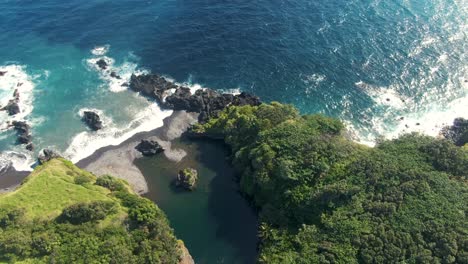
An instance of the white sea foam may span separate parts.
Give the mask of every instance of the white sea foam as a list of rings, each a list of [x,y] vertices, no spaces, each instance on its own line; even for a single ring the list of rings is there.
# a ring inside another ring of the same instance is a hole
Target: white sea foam
[[[90,52],[95,56],[86,60],[88,67],[94,71],[98,72],[100,79],[106,82],[106,86],[113,92],[121,92],[127,90],[127,87],[124,85],[129,83],[132,74],[138,75],[142,74],[147,73],[147,70],[137,69],[138,65],[135,63],[128,61],[126,61],[119,65],[117,65],[114,59],[105,55],[108,51],[111,46],[107,45],[102,47],[97,47]],[[100,60],[104,60],[107,65],[107,69],[102,69],[96,64]],[[116,74],[118,76],[111,76],[112,73]],[[132,55],[133,57],[136,55]]]
[[[20,171],[33,171],[32,166],[35,162],[33,157],[32,154],[18,149],[15,150],[0,152],[0,172],[4,171],[11,167],[15,168],[15,170]]]
[[[93,49],[91,51],[92,54],[97,56],[101,56],[105,55],[108,51],[110,47],[110,45],[105,45],[103,46],[97,46]]]
[[[93,154],[97,150],[103,147],[117,145],[121,143],[137,133],[141,132],[150,131],[163,125],[163,119],[171,115],[173,111],[162,110],[154,103],[147,102],[144,98],[140,97],[141,104],[147,104],[149,105],[142,110],[133,109],[136,113],[132,121],[131,120],[127,126],[117,126],[101,111],[97,110],[98,114],[103,118],[103,129],[96,131],[84,131],[78,134],[72,139],[70,144],[64,153],[64,156],[73,162],[77,162]],[[81,113],[88,109],[80,109],[79,113]],[[95,111],[97,109],[91,109]]]
[[[34,87],[33,78],[26,73],[26,67],[18,65],[7,65],[5,66],[0,66],[0,72],[4,72],[4,76],[0,76],[0,106],[6,106],[9,100],[14,99],[14,94],[15,90],[18,90],[19,96],[18,104],[20,109],[20,113],[10,117],[6,111],[0,111],[0,131],[7,128],[7,123],[12,121],[25,119],[33,110],[33,93]]]

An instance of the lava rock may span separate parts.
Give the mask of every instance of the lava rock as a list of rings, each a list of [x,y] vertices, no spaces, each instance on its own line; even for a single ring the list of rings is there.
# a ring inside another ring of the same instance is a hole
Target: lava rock
[[[183,170],[180,170],[176,179],[175,184],[178,187],[180,187],[190,191],[192,191],[195,189],[197,181],[198,181],[198,173],[195,169],[191,168],[187,168]]]
[[[96,131],[100,129],[102,129],[103,126],[99,116],[98,114],[92,111],[84,111],[83,115],[82,120],[88,127],[94,131]]]
[[[54,151],[55,150],[48,149],[44,149],[42,150],[41,150],[38,156],[38,160],[40,164],[44,164],[44,163],[56,158],[61,158],[61,155]]]
[[[18,100],[12,99],[13,100],[9,100],[8,104],[4,107],[0,109],[0,110],[5,111],[7,111],[10,116],[16,115],[16,114],[20,113],[20,109],[18,104]]]
[[[0,71],[0,77],[4,76],[7,72],[8,71]]]
[[[121,79],[121,77],[120,76],[115,73],[117,72],[112,71],[110,74],[110,76],[117,79]]]
[[[25,148],[30,151],[33,151],[34,150],[34,146],[33,143],[29,143],[28,146],[27,144]]]
[[[169,90],[173,89],[177,89],[179,87],[173,83],[166,80],[165,78],[155,74],[141,75],[137,76],[132,74],[129,87],[133,90],[151,98],[156,100],[157,102],[161,104],[165,95],[167,94]]]
[[[19,144],[30,144],[32,139],[32,137],[30,131],[30,126],[24,121],[13,121],[12,124],[13,127],[17,133],[17,139]]]
[[[134,148],[143,154],[145,156],[150,156],[155,155],[164,151],[164,149],[160,146],[158,142],[153,140],[141,140],[141,142]]]
[[[103,59],[101,59],[96,62],[96,63],[100,69],[101,68],[103,70],[107,69],[108,65],[106,61]]]

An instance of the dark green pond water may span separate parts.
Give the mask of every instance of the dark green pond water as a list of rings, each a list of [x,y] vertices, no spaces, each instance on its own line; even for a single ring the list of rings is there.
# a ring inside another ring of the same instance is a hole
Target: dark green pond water
[[[197,264],[226,263],[254,263],[256,255],[257,231],[257,220],[256,215],[238,191],[238,185],[235,181],[234,172],[226,159],[227,151],[220,143],[201,141],[177,141],[172,146],[184,149],[188,154],[183,160],[177,163],[169,160],[162,154],[154,157],[147,157],[136,160],[135,163],[144,174],[149,184],[149,192],[146,197],[156,202],[161,209],[166,213],[178,238],[183,240]],[[188,167],[193,167],[198,171],[199,179],[196,190],[192,192],[182,191],[174,188],[172,183],[177,175],[178,171]]]

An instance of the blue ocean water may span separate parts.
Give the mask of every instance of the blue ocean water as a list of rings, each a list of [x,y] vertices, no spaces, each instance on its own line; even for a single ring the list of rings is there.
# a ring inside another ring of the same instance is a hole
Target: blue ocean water
[[[468,89],[467,38],[468,4],[466,0],[332,0],[328,1],[304,0],[266,1],[162,0],[158,1],[102,0],[82,1],[34,0],[2,0],[0,5],[0,71],[8,72],[0,79],[0,105],[4,105],[12,96],[15,89],[19,89],[23,113],[13,117],[0,112],[0,147],[3,164],[13,160],[18,168],[26,168],[35,157],[16,144],[13,131],[6,129],[6,122],[15,119],[25,119],[32,123],[35,149],[52,146],[76,161],[90,154],[98,147],[118,143],[138,131],[150,130],[162,124],[161,120],[169,114],[97,71],[93,62],[104,57],[113,63],[111,67],[126,79],[135,71],[161,73],[178,81],[221,90],[236,89],[254,93],[266,101],[277,101],[294,104],[304,113],[319,112],[342,118],[348,125],[351,135],[358,141],[370,144],[378,137],[392,137],[404,132],[419,131],[435,135],[442,125],[449,122],[455,117],[468,115]],[[89,132],[80,121],[80,112],[87,108],[100,110],[107,128],[97,133]]]

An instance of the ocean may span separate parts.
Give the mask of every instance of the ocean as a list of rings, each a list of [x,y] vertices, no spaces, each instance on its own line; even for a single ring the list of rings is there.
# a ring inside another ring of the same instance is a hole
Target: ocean
[[[5,72],[0,78],[0,105],[4,106],[17,88],[19,92],[21,113],[11,117],[0,111],[0,167],[13,166],[18,170],[30,170],[38,151],[44,147],[54,148],[75,162],[91,154],[100,147],[118,144],[138,132],[152,130],[162,125],[162,120],[172,113],[121,86],[134,73],[156,72],[193,88],[206,87],[227,92],[244,91],[256,94],[263,100],[294,104],[303,113],[322,113],[340,118],[346,123],[354,140],[371,146],[379,138],[391,138],[407,132],[417,131],[433,135],[456,117],[468,117],[468,0],[341,0],[319,1],[313,0],[225,1],[203,0],[115,1],[1,0],[0,8],[0,72]],[[21,145],[17,145],[14,131],[6,127],[8,121],[25,119],[31,124],[35,152],[29,152]],[[94,109],[103,117],[104,129],[92,133],[80,120],[80,114],[87,109]],[[102,58],[109,62],[111,70],[117,72],[123,79],[117,80],[98,70],[95,62]]]

